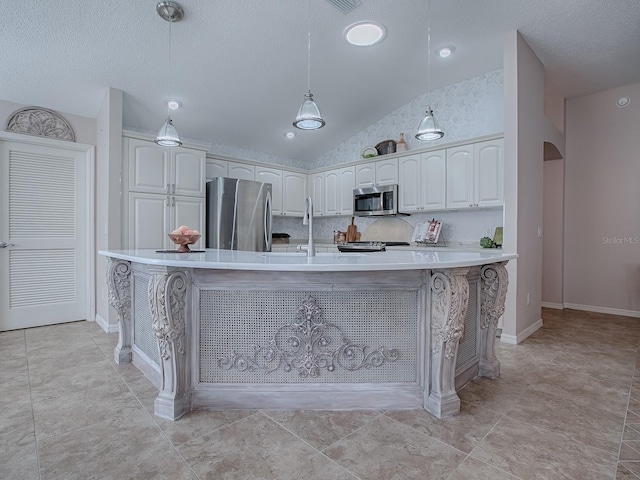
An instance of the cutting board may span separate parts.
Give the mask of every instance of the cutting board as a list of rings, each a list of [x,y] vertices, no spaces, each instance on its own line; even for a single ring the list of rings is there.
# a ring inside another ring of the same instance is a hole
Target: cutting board
[[[351,223],[347,228],[346,241],[349,242],[356,242],[357,227],[354,223],[355,218],[353,217],[352,216]]]

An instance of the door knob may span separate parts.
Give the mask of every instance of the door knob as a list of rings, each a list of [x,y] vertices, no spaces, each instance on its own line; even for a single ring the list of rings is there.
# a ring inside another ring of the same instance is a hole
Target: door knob
[[[15,246],[15,244],[3,242],[0,242],[0,248],[5,248]]]

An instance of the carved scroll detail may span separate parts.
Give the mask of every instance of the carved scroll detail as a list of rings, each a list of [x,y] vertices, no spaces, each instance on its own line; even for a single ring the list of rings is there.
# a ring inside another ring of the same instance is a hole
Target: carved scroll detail
[[[508,285],[508,274],[504,263],[484,265],[481,270],[482,287],[481,290],[481,311],[482,319],[481,328],[486,329],[492,323],[494,328],[497,328],[498,320],[504,314],[506,294]]]
[[[8,121],[6,131],[36,136],[49,137],[74,142],[75,138],[74,132],[68,122],[59,114],[51,110],[38,107],[27,107],[18,110],[12,114]]]
[[[236,369],[242,371],[261,371],[268,374],[283,366],[285,371],[296,370],[301,377],[318,377],[322,368],[332,373],[338,365],[349,371],[356,371],[362,368],[380,367],[386,361],[393,362],[399,358],[399,351],[395,349],[388,349],[382,346],[375,348],[350,343],[340,328],[322,319],[322,310],[313,297],[308,296],[297,310],[296,321],[278,328],[267,346],[253,345],[253,355],[244,355],[233,351],[230,355],[218,359],[218,365],[225,370]]]
[[[184,355],[185,351],[184,345],[185,327],[185,300],[187,285],[185,272],[179,271],[166,275],[153,275],[149,283],[149,296],[152,318],[152,328],[158,342],[161,356],[163,360],[171,359],[172,352]]]
[[[114,359],[119,364],[131,362],[131,342],[132,338],[131,331],[131,263],[127,261],[110,258],[108,260],[107,278],[108,296],[110,305],[115,309],[118,317],[118,324],[119,340],[117,345],[114,350]]]
[[[432,301],[431,318],[432,338],[432,354],[440,353],[440,348],[444,346],[446,359],[450,359],[454,356],[458,343],[464,332],[464,319],[466,314],[469,291],[468,281],[464,275],[454,275],[449,272],[438,271],[433,274],[431,280]]]

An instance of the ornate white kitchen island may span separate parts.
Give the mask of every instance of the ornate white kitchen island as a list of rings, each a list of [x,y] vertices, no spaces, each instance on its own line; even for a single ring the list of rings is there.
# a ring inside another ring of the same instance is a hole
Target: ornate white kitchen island
[[[119,317],[119,341],[115,351],[116,363],[133,362],[160,390],[154,406],[156,415],[174,420],[193,409],[401,409],[423,407],[439,418],[459,413],[460,402],[455,390],[477,376],[498,377],[500,365],[494,354],[495,330],[504,307],[507,284],[506,262],[518,256],[497,251],[475,252],[393,251],[370,253],[331,253],[308,257],[303,254],[207,250],[203,253],[157,253],[152,250],[110,251],[99,253],[109,258],[109,298]]]

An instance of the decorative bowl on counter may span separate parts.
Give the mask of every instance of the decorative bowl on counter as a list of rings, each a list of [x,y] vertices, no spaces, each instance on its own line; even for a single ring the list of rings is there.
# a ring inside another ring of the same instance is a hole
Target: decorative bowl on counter
[[[185,235],[187,234],[176,234],[170,233],[168,235],[172,242],[180,246],[175,252],[181,253],[185,253],[191,251],[188,246],[193,244],[197,242],[201,238],[201,234]]]

